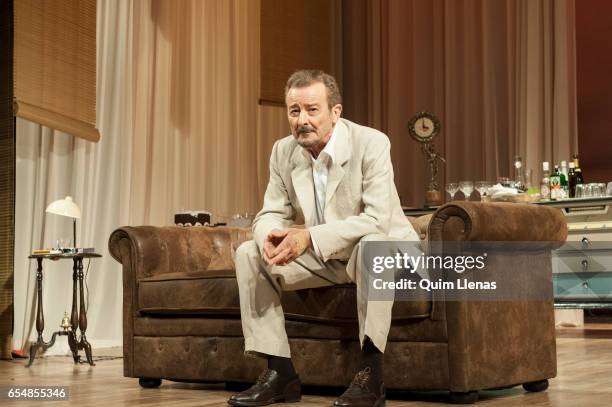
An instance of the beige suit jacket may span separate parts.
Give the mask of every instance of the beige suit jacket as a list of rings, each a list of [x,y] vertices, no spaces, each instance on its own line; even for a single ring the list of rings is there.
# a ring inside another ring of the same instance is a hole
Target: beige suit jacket
[[[312,239],[316,241],[324,261],[332,259],[348,260],[355,246],[362,237],[371,234],[382,234],[394,238],[418,241],[418,235],[404,215],[395,185],[390,153],[390,142],[386,135],[374,129],[359,125],[341,118],[336,124],[335,159],[329,171],[326,191],[325,224],[309,227]],[[316,209],[311,160],[306,150],[298,145],[294,137],[290,135],[275,142],[270,159],[270,177],[264,198],[263,207],[254,220],[253,231],[255,241],[261,250],[266,235],[275,228],[283,229],[294,224],[313,224]]]

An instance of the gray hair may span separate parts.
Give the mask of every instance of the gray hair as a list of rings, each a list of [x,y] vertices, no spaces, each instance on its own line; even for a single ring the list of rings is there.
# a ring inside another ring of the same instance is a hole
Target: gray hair
[[[316,82],[320,82],[324,84],[327,90],[327,100],[329,109],[338,104],[342,104],[342,98],[336,79],[332,76],[320,70],[298,70],[290,76],[285,87],[285,98],[289,90],[293,88],[299,88],[308,86]]]

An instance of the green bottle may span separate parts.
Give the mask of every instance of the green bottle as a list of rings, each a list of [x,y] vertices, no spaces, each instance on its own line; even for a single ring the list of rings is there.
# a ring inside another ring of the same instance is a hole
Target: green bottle
[[[568,196],[569,198],[573,198],[575,197],[575,193],[577,182],[577,178],[575,170],[575,166],[574,162],[570,162],[569,164],[568,181],[569,188],[568,192]]]
[[[550,177],[550,199],[553,200],[562,199],[562,195],[563,191],[561,187],[561,178],[559,169],[558,165],[555,165],[553,173]]]

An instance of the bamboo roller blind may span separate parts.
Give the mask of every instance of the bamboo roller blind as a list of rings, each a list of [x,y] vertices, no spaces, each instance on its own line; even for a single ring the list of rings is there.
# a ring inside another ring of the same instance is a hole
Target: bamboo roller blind
[[[96,127],[96,0],[19,0],[14,2],[14,85],[15,115],[91,141],[98,141],[100,136]]]
[[[341,4],[339,0],[261,0],[260,62],[261,70],[260,103],[284,106],[284,87],[289,76],[298,69],[320,69],[335,76],[341,87],[341,60],[342,56],[341,41]]]

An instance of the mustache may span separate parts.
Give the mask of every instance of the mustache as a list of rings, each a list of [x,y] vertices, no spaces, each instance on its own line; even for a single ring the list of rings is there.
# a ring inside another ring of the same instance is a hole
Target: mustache
[[[297,135],[300,135],[306,133],[315,132],[315,130],[313,127],[309,126],[299,126],[296,131]]]

